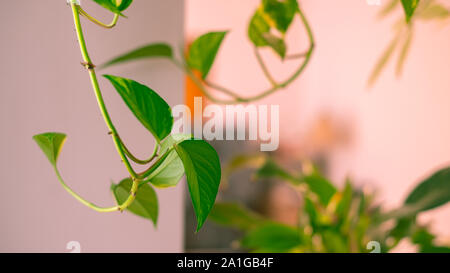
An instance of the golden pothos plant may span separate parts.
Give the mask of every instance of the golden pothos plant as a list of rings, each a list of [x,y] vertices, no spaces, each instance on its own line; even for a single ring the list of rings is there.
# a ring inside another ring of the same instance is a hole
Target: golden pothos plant
[[[52,165],[61,184],[70,194],[83,204],[99,212],[114,212],[127,210],[135,214],[151,220],[156,226],[158,214],[158,204],[156,192],[153,187],[159,187],[163,188],[176,186],[185,173],[192,202],[197,218],[197,231],[201,228],[214,204],[220,182],[221,172],[219,157],[213,147],[203,140],[194,139],[189,135],[171,135],[173,123],[173,117],[169,105],[153,90],[149,87],[130,79],[111,75],[103,75],[117,91],[125,103],[139,121],[155,138],[155,148],[149,157],[144,159],[137,158],[127,147],[116,128],[109,114],[102,95],[99,81],[96,74],[95,66],[88,52],[80,17],[84,17],[103,28],[113,28],[116,24],[124,11],[132,4],[132,0],[93,0],[115,14],[111,24],[104,24],[85,11],[77,0],[69,0],[71,8],[84,66],[88,72],[101,114],[103,117],[119,156],[128,172],[128,176],[119,183],[111,185],[117,204],[110,207],[102,207],[86,200],[72,190],[65,182],[57,167],[58,156],[66,139],[66,134],[53,132],[40,134],[33,137]],[[132,163],[149,166],[145,171],[138,173],[133,167]]]

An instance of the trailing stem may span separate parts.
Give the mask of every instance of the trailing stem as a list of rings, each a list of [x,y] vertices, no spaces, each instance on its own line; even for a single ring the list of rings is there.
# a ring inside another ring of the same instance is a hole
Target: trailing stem
[[[95,66],[92,61],[88,53],[87,48],[82,29],[80,19],[80,14],[87,15],[81,11],[81,7],[75,3],[71,3],[75,27],[83,60],[83,64],[89,72],[92,86],[102,115],[107,126],[110,131],[117,151],[131,176],[133,182],[130,194],[126,201],[121,205],[108,208],[101,208],[85,200],[75,193],[64,183],[59,172],[57,172],[59,180],[67,191],[83,204],[94,209],[94,210],[102,212],[121,211],[125,210],[135,199],[140,179],[138,175],[133,169],[125,153],[124,148],[107,110],[99,85],[95,70]],[[111,28],[117,22],[116,15]]]
[[[259,63],[266,77],[272,86],[268,89],[258,93],[259,94],[249,97],[242,97],[237,94],[239,93],[206,80],[203,81],[193,73],[193,71],[189,68],[187,64],[172,59],[173,63],[186,73],[187,75],[209,100],[215,103],[224,104],[230,104],[247,103],[253,101],[259,100],[274,93],[279,90],[285,88],[299,77],[309,63],[311,57],[314,50],[315,44],[314,37],[311,28],[307,19],[300,8],[297,11],[304,26],[309,40],[309,48],[305,53],[288,56],[288,59],[293,59],[304,58],[303,61],[299,67],[289,78],[279,84],[274,80],[256,48],[255,53]],[[229,100],[219,99],[211,94],[206,87],[208,87],[216,90],[233,98]]]

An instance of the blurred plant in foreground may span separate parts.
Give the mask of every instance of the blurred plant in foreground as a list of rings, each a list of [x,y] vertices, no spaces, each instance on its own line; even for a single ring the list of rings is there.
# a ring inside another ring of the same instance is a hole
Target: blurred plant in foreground
[[[446,204],[450,199],[450,168],[441,169],[420,183],[408,196],[401,207],[390,211],[384,211],[380,205],[375,203],[374,194],[356,187],[351,181],[347,180],[343,188],[339,189],[324,177],[320,173],[315,167],[308,163],[303,164],[301,171],[293,172],[287,170],[282,167],[272,158],[264,153],[253,156],[240,156],[232,160],[224,171],[224,179],[228,178],[231,174],[240,169],[251,168],[256,170],[253,176],[254,180],[267,179],[276,179],[286,182],[302,199],[301,204],[298,208],[298,221],[296,225],[287,225],[264,217],[238,204],[232,203],[216,203],[209,218],[217,224],[243,231],[244,235],[240,242],[241,248],[254,252],[371,252],[373,244],[380,245],[380,252],[388,252],[398,245],[404,239],[417,246],[419,252],[450,252],[450,247],[436,244],[435,239],[428,226],[419,224],[416,220],[419,214]]]

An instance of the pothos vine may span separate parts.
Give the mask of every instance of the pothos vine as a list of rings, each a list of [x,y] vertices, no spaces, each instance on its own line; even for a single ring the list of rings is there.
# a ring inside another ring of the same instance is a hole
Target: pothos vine
[[[104,28],[113,28],[124,10],[131,4],[132,0],[115,1],[105,0],[93,0],[114,13],[114,18],[110,24],[104,24],[83,10],[77,0],[69,0],[82,58],[82,64],[88,72],[101,114],[105,122],[117,151],[129,174],[128,178],[123,179],[119,184],[113,184],[111,188],[118,204],[110,207],[102,207],[88,201],[75,192],[65,183],[60,172],[57,167],[57,162],[60,151],[66,139],[66,135],[62,133],[47,133],[36,135],[34,139],[47,157],[54,168],[58,179],[66,191],[84,205],[99,212],[111,212],[128,210],[133,213],[151,220],[156,224],[158,215],[158,207],[156,193],[152,187],[170,187],[176,185],[185,173],[187,181],[197,219],[197,230],[201,228],[213,205],[217,194],[221,176],[220,162],[216,152],[206,141],[194,139],[189,135],[170,135],[173,124],[173,117],[169,105],[152,89],[133,80],[110,75],[103,76],[110,81],[129,108],[146,129],[154,136],[156,144],[152,154],[148,159],[139,159],[130,151],[122,140],[109,114],[102,95],[94,64],[89,54],[81,23],[81,16],[85,17],[90,21]],[[132,163],[143,165],[149,165],[146,171],[139,173],[134,170]]]
[[[131,51],[109,61],[103,67],[140,59],[160,57],[168,59],[187,75],[201,91],[211,102],[219,104],[236,104],[253,102],[264,98],[287,87],[300,77],[309,63],[313,54],[315,46],[314,36],[310,25],[297,0],[276,1],[272,0],[261,0],[261,4],[252,17],[248,29],[248,36],[253,45],[255,57],[264,75],[271,86],[258,92],[254,95],[246,97],[242,96],[242,92],[238,92],[213,82],[206,78],[214,62],[216,55],[227,32],[209,32],[196,39],[190,48],[187,58],[179,60],[173,56],[171,46],[163,43],[149,44]],[[284,61],[303,59],[293,74],[283,81],[277,81],[272,75],[269,68],[265,63],[260,53],[260,48],[270,48]],[[307,50],[302,53],[287,54],[287,48],[285,37],[296,16],[298,16],[306,32],[309,44]],[[217,96],[209,90],[216,90],[229,98],[227,100]]]
[[[129,211],[140,216],[150,219],[156,224],[158,213],[157,197],[153,187],[171,187],[177,185],[185,173],[192,202],[197,218],[197,230],[202,227],[214,204],[221,178],[220,162],[217,153],[207,142],[184,135],[170,135],[173,125],[173,117],[169,105],[152,89],[133,80],[111,75],[103,75],[110,82],[136,117],[153,136],[156,142],[153,152],[148,159],[139,159],[129,150],[120,136],[109,114],[103,98],[94,63],[89,55],[81,23],[81,16],[101,27],[109,29],[116,25],[123,12],[132,4],[133,0],[92,0],[115,14],[110,24],[101,22],[82,8],[78,0],[69,0],[82,58],[82,65],[87,69],[100,111],[111,136],[116,149],[129,175],[118,184],[111,187],[118,205],[107,207],[102,207],[88,201],[75,192],[65,183],[57,166],[59,154],[66,139],[66,135],[62,133],[43,133],[33,137],[52,165],[60,182],[66,191],[84,205],[99,212]],[[289,86],[301,75],[309,63],[315,47],[314,37],[310,26],[297,0],[262,0],[261,4],[254,14],[250,22],[248,35],[254,46],[255,56],[264,74],[271,86],[253,96],[245,97],[234,91],[210,81],[207,77],[226,32],[213,32],[200,36],[192,45],[186,58],[177,59],[173,53],[172,47],[166,44],[151,44],[132,51],[108,62],[102,67],[138,59],[160,57],[168,59],[188,75],[210,101],[225,104],[247,103],[261,99]],[[261,47],[269,47],[283,60],[302,60],[296,71],[286,80],[279,82],[274,78],[259,52]],[[306,31],[310,46],[303,54],[287,54],[287,46],[285,42],[285,36],[295,17],[299,17]],[[419,1],[402,0],[408,22]],[[148,165],[148,169],[138,174],[134,169],[132,163],[140,165]],[[209,87],[226,95],[231,99],[223,99],[215,96],[210,92]]]

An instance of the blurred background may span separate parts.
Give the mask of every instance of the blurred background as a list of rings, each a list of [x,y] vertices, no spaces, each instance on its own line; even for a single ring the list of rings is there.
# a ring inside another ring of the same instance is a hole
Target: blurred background
[[[312,159],[321,163],[327,177],[342,187],[347,177],[351,177],[358,186],[369,188],[377,192],[377,200],[388,208],[399,206],[418,182],[436,170],[450,164],[450,82],[448,78],[450,54],[450,19],[418,21],[414,27],[414,37],[401,77],[396,76],[396,65],[397,53],[387,65],[373,86],[368,88],[368,80],[375,65],[395,35],[395,24],[405,16],[399,4],[390,16],[380,20],[380,13],[391,1],[381,0],[381,5],[371,5],[365,0],[321,1],[305,1],[299,1],[309,21],[316,40],[316,48],[310,63],[302,76],[289,87],[256,103],[280,105],[280,147],[276,154],[286,161]],[[257,0],[187,0],[186,5],[186,37],[195,37],[210,30],[230,30],[210,75],[215,81],[249,96],[268,85],[253,53],[253,46],[246,37],[249,20],[261,2]],[[262,185],[248,182],[251,172],[245,172],[231,177],[230,188],[220,194],[219,200],[239,200],[255,210],[271,217],[288,223],[295,215],[298,200],[286,184],[266,180]],[[187,248],[230,247],[231,238],[237,238],[235,233],[211,223],[218,233],[210,235],[211,229],[206,228],[196,236],[187,231]],[[432,229],[448,241],[450,237],[450,207],[446,206],[420,216],[423,222],[432,221]],[[287,34],[288,50],[292,53],[305,51],[309,44],[301,22],[297,19]],[[283,79],[297,67],[296,61],[282,63],[268,48],[262,54],[275,78]],[[242,147],[237,143],[223,142],[222,156],[242,153]],[[447,1],[437,1],[448,7]],[[258,145],[249,149],[256,152]],[[229,150],[236,144],[234,151]],[[406,251],[408,247],[399,249]]]
[[[195,233],[195,219],[182,182],[177,188],[158,191],[160,210],[158,227],[154,228],[150,222],[130,214],[100,214],[86,208],[70,197],[58,183],[51,168],[31,138],[34,134],[46,131],[60,131],[68,133],[68,139],[60,158],[61,171],[69,184],[83,196],[100,204],[109,205],[113,200],[108,190],[111,180],[118,182],[125,173],[100,115],[84,68],[79,64],[81,58],[75,36],[70,9],[63,0],[28,1],[17,0],[4,5],[5,14],[0,18],[2,90],[0,94],[1,123],[0,148],[0,187],[2,194],[0,201],[0,252],[67,252],[66,245],[69,241],[79,241],[83,252],[135,252],[234,251],[233,244],[239,234],[208,221],[202,231]],[[395,34],[393,26],[403,12],[398,7],[389,18],[381,20],[377,17],[387,0],[381,0],[381,6],[368,4],[367,0],[319,1],[306,0],[300,2],[315,34],[316,48],[310,64],[300,78],[289,87],[256,103],[280,105],[280,148],[274,154],[289,164],[294,160],[312,159],[320,164],[326,176],[342,187],[347,177],[351,177],[357,185],[377,191],[378,201],[388,208],[398,206],[424,175],[450,164],[450,85],[449,72],[450,20],[422,22],[415,25],[414,39],[401,77],[396,76],[394,63],[387,64],[375,85],[369,88],[367,83],[374,65]],[[120,20],[116,29],[107,32],[83,20],[89,49],[95,62],[101,63],[118,54],[148,43],[165,41],[176,47],[184,47],[200,34],[211,31],[231,30],[218,54],[210,78],[247,96],[268,86],[254,56],[252,47],[247,38],[248,22],[261,0],[136,0],[127,12],[128,19]],[[222,189],[217,199],[240,202],[273,219],[289,223],[298,204],[297,197],[282,184],[272,180],[256,184],[249,182],[250,172],[243,172],[232,177],[228,187]],[[163,59],[133,63],[109,69],[104,72],[132,78],[147,84],[159,92],[172,106],[187,101],[196,90],[185,89],[186,80],[181,72]],[[153,148],[152,139],[135,119],[108,83],[102,80],[103,91],[113,119],[133,151],[144,158]],[[239,141],[215,141],[215,145],[224,164],[237,154],[256,152],[259,148],[258,143]],[[432,221],[432,229],[444,239],[450,238],[450,207],[446,206],[423,215],[421,221]],[[276,78],[283,78],[297,67],[295,61],[282,63],[269,49],[261,52]],[[307,48],[308,41],[300,22],[296,21],[288,33],[289,50],[301,52]],[[84,0],[82,4],[106,22],[112,16],[90,1]]]
[[[72,12],[65,0],[47,0],[41,1],[19,0],[6,2],[4,8],[9,11],[0,20],[2,66],[1,71],[2,87],[0,103],[2,133],[0,137],[1,162],[0,183],[2,195],[0,199],[1,231],[0,242],[0,252],[68,252],[65,245],[72,240],[80,243],[82,252],[174,252],[183,250],[183,185],[158,192],[160,207],[159,226],[155,229],[152,223],[128,213],[97,213],[78,202],[61,187],[50,165],[32,139],[33,135],[49,131],[66,132],[68,137],[60,157],[59,167],[66,182],[83,197],[99,205],[110,206],[115,202],[109,189],[112,181],[119,182],[127,173],[118,156],[98,108],[86,70],[79,64],[82,60],[73,24]],[[177,0],[147,0],[133,2],[133,8],[127,11],[128,19],[122,19],[115,30],[105,30],[83,19],[83,23],[88,48],[95,64],[100,64],[121,52],[148,42],[165,41],[175,45],[183,45],[184,21],[184,2]],[[107,73],[129,77],[149,85],[156,90],[172,105],[183,103],[183,76],[166,61],[157,61],[152,63],[142,63],[100,71],[99,75]],[[148,156],[153,148],[153,138],[135,118],[110,84],[105,79],[99,78],[100,84],[112,118],[133,151],[140,157]],[[92,1],[82,1],[83,6],[104,21],[111,21],[110,13]]]

